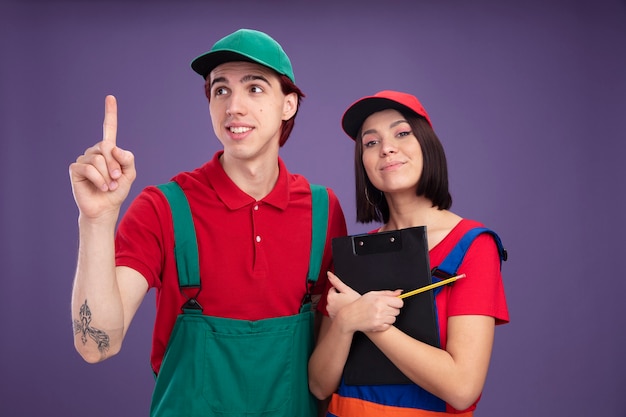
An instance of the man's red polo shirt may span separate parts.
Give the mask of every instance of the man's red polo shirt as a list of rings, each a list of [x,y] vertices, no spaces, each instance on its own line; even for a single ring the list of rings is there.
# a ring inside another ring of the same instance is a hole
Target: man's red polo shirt
[[[311,241],[311,195],[308,181],[302,176],[288,173],[283,161],[279,159],[280,174],[276,186],[268,196],[258,201],[241,191],[225,173],[218,159],[222,152],[217,152],[211,161],[191,172],[180,173],[173,178],[183,189],[189,201],[196,230],[200,260],[201,290],[197,299],[207,315],[230,318],[252,320],[296,314],[305,293]],[[186,299],[179,291],[174,253],[174,238],[169,205],[157,187],[150,186],[143,190],[132,203],[121,221],[116,236],[116,264],[134,269],[143,275],[151,288],[156,288],[156,314],[151,361],[154,370],[158,372],[173,325]],[[327,240],[320,276],[315,292],[320,293],[326,286],[326,271],[331,268],[331,238],[346,235],[345,218],[335,194],[329,188],[329,218]]]

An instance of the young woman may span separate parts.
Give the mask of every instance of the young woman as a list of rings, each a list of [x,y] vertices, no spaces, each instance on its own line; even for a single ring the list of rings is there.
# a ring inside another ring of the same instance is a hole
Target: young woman
[[[508,322],[509,318],[500,271],[501,257],[493,235],[486,233],[479,235],[469,247],[458,272],[467,276],[437,292],[435,299],[441,348],[434,347],[409,336],[393,325],[403,305],[399,290],[374,291],[361,295],[342,282],[340,277],[328,272],[330,289],[325,300],[327,316],[323,319],[317,344],[309,363],[309,383],[311,391],[320,399],[331,397],[327,416],[393,417],[436,416],[451,414],[471,416],[478,402],[487,376],[496,325]],[[438,266],[467,230],[483,225],[476,221],[463,218],[449,210],[452,201],[448,189],[447,168],[444,150],[432,127],[430,118],[416,97],[397,91],[382,91],[374,95],[362,98],[351,105],[342,116],[342,128],[355,142],[355,160],[357,220],[363,223],[378,222],[384,224],[372,233],[426,225],[431,266]],[[343,377],[343,372],[355,332],[363,332],[412,383],[377,385],[348,385]]]

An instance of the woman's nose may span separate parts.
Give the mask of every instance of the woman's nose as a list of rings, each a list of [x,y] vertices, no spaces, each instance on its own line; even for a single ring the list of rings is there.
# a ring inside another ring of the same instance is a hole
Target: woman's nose
[[[393,140],[387,139],[383,139],[382,142],[381,151],[382,155],[386,155],[388,154],[397,152],[397,148],[396,145]]]

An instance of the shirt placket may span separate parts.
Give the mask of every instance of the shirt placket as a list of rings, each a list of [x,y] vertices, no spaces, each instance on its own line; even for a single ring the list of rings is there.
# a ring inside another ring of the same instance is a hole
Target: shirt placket
[[[253,269],[255,278],[263,278],[267,276],[267,259],[263,232],[267,230],[263,223],[263,212],[265,207],[261,202],[256,202],[251,206],[252,229],[252,235],[254,250],[254,261]]]

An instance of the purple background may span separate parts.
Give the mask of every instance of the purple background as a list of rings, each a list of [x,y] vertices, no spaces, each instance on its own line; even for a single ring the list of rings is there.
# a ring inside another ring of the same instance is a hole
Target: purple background
[[[480,220],[501,234],[511,259],[502,266],[512,322],[497,329],[492,364],[477,416],[625,416],[626,353],[623,260],[626,255],[624,179],[626,92],[626,2],[617,0],[445,1],[201,1],[3,1],[0,6],[0,168],[2,175],[0,318],[0,416],[145,416],[154,382],[148,363],[155,295],[151,292],[137,314],[120,355],[97,365],[87,365],[74,350],[69,303],[77,249],[77,214],[66,169],[76,156],[100,139],[105,94],[116,94],[119,106],[119,145],[135,152],[138,175],[130,197],[147,185],[163,182],[178,171],[196,168],[220,147],[212,132],[201,78],[190,70],[189,62],[219,38],[241,27],[264,30],[281,42],[293,61],[297,83],[306,94],[293,134],[281,153],[291,170],[334,188],[344,207],[350,233],[364,232],[374,226],[354,222],[352,144],[338,127],[341,113],[356,98],[385,88],[409,91],[421,98],[448,153],[455,213]]]

